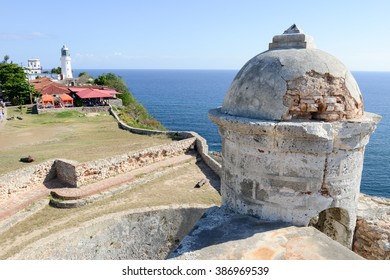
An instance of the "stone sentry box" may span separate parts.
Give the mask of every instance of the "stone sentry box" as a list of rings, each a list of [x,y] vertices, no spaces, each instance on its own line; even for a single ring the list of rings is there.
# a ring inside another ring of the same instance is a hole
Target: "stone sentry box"
[[[363,111],[363,103],[359,87],[349,70],[336,58],[316,48],[313,39],[305,34],[294,24],[281,35],[275,36],[268,50],[256,56],[247,62],[234,79],[226,96],[222,107],[209,111],[209,118],[218,125],[222,141],[222,175],[221,179],[223,204],[240,213],[254,215],[266,220],[281,220],[300,226],[312,225],[346,246],[351,248],[356,219],[356,211],[363,164],[364,150],[371,134],[380,120],[380,116]]]

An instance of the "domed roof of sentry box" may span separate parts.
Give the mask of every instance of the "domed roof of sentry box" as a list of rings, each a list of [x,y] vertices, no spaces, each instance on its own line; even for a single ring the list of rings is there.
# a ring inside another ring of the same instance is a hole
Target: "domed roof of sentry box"
[[[272,41],[269,45],[269,50],[259,54],[247,62],[238,73],[232,83],[225,97],[222,108],[222,112],[236,116],[268,120],[312,119],[321,120],[342,120],[361,117],[363,113],[363,104],[361,95],[358,85],[350,72],[343,63],[333,56],[316,48],[312,37],[305,35],[302,30],[294,24],[281,35],[274,36]]]

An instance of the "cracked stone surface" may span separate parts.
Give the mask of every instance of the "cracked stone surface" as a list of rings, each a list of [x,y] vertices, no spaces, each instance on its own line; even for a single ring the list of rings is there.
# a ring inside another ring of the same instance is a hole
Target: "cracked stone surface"
[[[361,116],[363,111],[362,98],[358,85],[349,70],[335,57],[318,49],[308,49],[304,48],[296,49],[275,49],[264,52],[256,56],[247,62],[235,77],[225,97],[222,107],[224,113],[231,115],[268,120],[306,119],[310,118],[322,120],[347,119]],[[325,105],[320,108],[321,103]]]

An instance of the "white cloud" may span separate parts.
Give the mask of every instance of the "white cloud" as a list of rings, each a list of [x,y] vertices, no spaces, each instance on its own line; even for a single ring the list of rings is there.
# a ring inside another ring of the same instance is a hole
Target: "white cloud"
[[[9,33],[0,33],[0,40],[7,41],[19,41],[28,40],[41,39],[51,37],[46,34],[41,32],[34,31],[34,32],[27,33],[21,34],[13,33],[15,34]]]

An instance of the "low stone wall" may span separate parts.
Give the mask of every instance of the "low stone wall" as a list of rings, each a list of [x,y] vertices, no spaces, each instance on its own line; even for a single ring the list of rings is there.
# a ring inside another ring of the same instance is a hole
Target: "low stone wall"
[[[196,139],[196,149],[206,164],[220,177],[222,173],[222,165],[212,158],[209,154],[208,148],[207,141],[197,133],[190,131],[167,131],[153,130],[137,128],[132,127],[126,124],[122,121],[120,119],[112,108],[110,107],[109,111],[112,115],[117,121],[120,128],[129,131],[133,133],[145,135],[166,135],[173,138],[178,139],[185,139],[195,137]]]
[[[6,195],[20,191],[28,188],[34,185],[43,183],[54,178],[56,173],[53,167],[54,163],[54,160],[49,160],[39,164],[33,165],[10,172],[0,176],[0,199]]]
[[[353,251],[358,254],[367,259],[374,260],[390,260],[390,198],[372,197],[367,195],[361,194],[359,198],[358,213],[353,246]]]
[[[63,182],[66,186],[73,187],[78,187],[124,173],[149,164],[163,160],[170,157],[182,154],[194,148],[196,139],[193,137],[168,144],[152,147],[142,150],[96,160],[80,163],[75,161],[59,159],[57,160],[50,160],[8,173],[0,177],[0,199],[8,194],[20,191],[56,178]]]
[[[137,168],[151,164],[165,159],[171,157],[182,154],[193,148],[196,138],[190,138],[179,141],[176,141],[172,143],[148,148],[140,151],[124,154],[103,159],[96,160],[78,164],[75,167],[75,176],[77,179],[76,185],[77,187],[101,180],[136,169]]]
[[[47,113],[55,113],[65,111],[74,110],[72,111],[77,111],[85,113],[90,113],[105,112],[109,111],[110,106],[98,106],[94,107],[75,107],[55,108],[51,108],[39,109],[37,110],[38,114]]]

